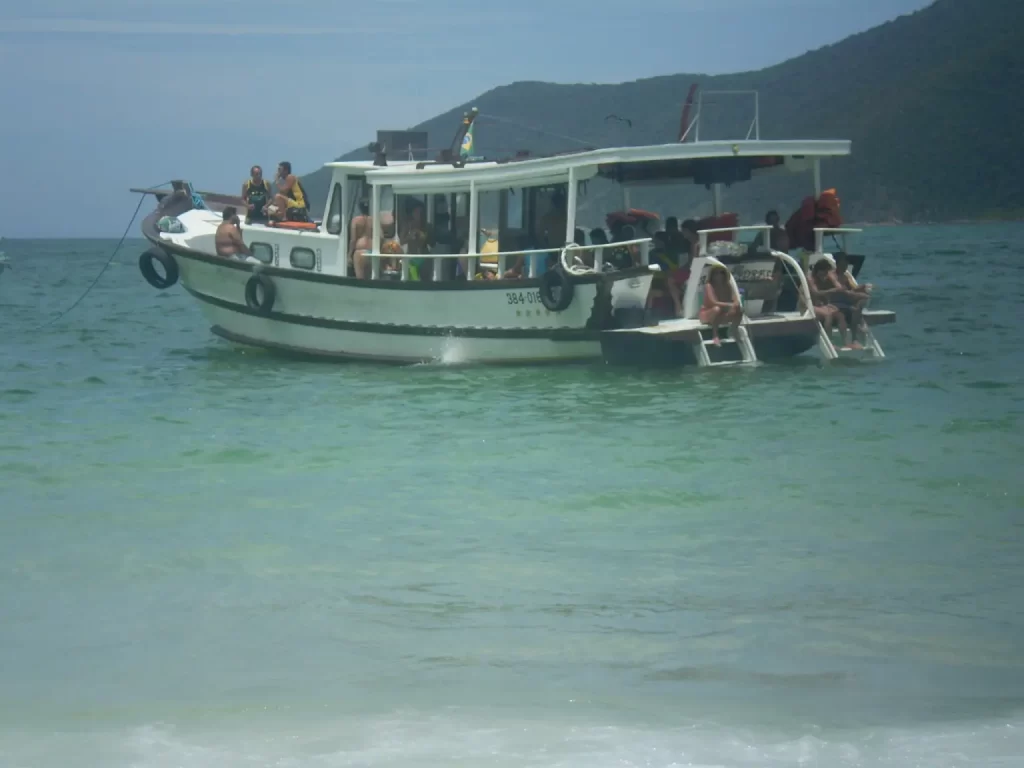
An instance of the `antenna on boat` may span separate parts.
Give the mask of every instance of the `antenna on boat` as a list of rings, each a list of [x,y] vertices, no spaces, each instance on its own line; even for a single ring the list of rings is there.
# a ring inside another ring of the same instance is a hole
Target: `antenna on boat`
[[[689,122],[689,116],[691,109],[698,87],[698,83],[693,83],[690,87],[682,112],[678,140],[681,143],[685,141],[690,131],[691,126]],[[697,117],[699,120],[699,111]]]

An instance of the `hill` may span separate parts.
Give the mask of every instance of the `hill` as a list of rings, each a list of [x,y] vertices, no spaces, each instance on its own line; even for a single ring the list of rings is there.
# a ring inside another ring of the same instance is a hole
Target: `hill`
[[[500,157],[522,147],[537,154],[591,146],[661,143],[676,139],[681,106],[691,82],[706,90],[757,90],[761,100],[761,138],[845,138],[853,141],[853,157],[828,163],[823,171],[826,183],[839,189],[847,221],[927,221],[1024,215],[1024,188],[1020,180],[1019,122],[1024,112],[1024,3],[1019,0],[936,0],[930,7],[761,71],[719,76],[680,74],[611,85],[567,85],[524,81],[494,89],[415,127],[428,132],[430,147],[447,146],[465,109],[477,105],[481,113],[476,131],[478,151]],[[750,183],[727,193],[726,204],[749,221],[776,206],[786,215],[809,190],[804,179],[799,187],[782,185],[769,190]],[[743,138],[753,107],[721,99],[704,109],[711,124],[704,138]],[[690,187],[684,190],[652,192],[634,202],[664,210],[667,196],[673,194],[672,212],[685,215],[705,205],[706,192]],[[328,176],[322,169],[304,179],[312,197],[325,198]],[[365,159],[369,154],[363,149],[345,155],[343,159]],[[605,119],[610,113],[631,119],[632,123]]]

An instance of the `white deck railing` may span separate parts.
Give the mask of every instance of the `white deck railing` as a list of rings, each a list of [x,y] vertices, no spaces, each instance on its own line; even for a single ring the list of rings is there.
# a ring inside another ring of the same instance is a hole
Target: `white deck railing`
[[[848,238],[849,234],[855,234],[863,231],[857,228],[841,228],[814,228],[815,238],[815,253],[823,253],[824,236],[828,234],[840,234],[842,238],[842,247],[843,251],[848,253]]]
[[[684,142],[692,131],[695,143],[700,141],[700,124],[704,103],[704,95],[745,95],[754,97],[754,115],[744,140],[750,140],[752,136],[756,140],[760,139],[759,93],[755,90],[706,90],[700,89],[698,95],[695,115],[685,130],[679,142]]]
[[[699,241],[699,255],[703,256],[707,255],[708,235],[712,234],[751,231],[764,231],[767,246],[770,237],[771,225],[764,225],[754,225],[718,228],[704,229],[698,231]]]
[[[410,276],[410,261],[418,259],[438,259],[434,262],[434,280],[441,280],[441,259],[467,259],[466,279],[472,279],[480,258],[497,259],[497,271],[499,276],[503,276],[508,269],[508,258],[530,257],[549,254],[560,255],[567,246],[553,248],[506,251],[489,254],[454,254],[448,253],[410,254],[406,253],[384,254],[377,252],[365,253],[365,257],[371,259],[371,279],[380,279],[380,268],[381,260],[397,260],[401,262],[401,281],[408,281]],[[616,249],[636,245],[640,246],[641,265],[648,266],[649,260],[651,238],[644,238],[605,244],[580,246],[574,243],[568,245],[574,250],[594,253],[594,271],[602,271],[604,253],[606,249]],[[528,258],[527,276],[534,279],[537,275],[537,259]]]

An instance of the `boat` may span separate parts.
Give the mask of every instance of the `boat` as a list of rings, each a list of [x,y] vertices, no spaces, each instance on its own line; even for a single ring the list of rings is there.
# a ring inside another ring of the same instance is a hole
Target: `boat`
[[[251,257],[218,257],[213,240],[226,205],[246,210],[240,197],[195,191],[187,181],[174,182],[169,189],[133,189],[156,197],[157,205],[141,225],[150,246],[139,258],[145,279],[162,291],[179,281],[200,307],[214,334],[233,343],[316,357],[394,362],[536,363],[594,360],[628,364],[654,363],[712,365],[753,362],[800,354],[816,346],[827,360],[842,353],[813,317],[804,268],[825,257],[825,238],[851,236],[854,229],[817,226],[815,246],[803,265],[787,253],[743,246],[737,239],[769,228],[744,226],[722,211],[722,188],[767,174],[808,173],[813,177],[815,199],[821,195],[821,160],[849,155],[852,147],[847,140],[762,140],[759,128],[742,141],[704,140],[687,135],[700,121],[699,102],[693,122],[671,144],[585,149],[538,158],[523,152],[507,159],[474,159],[461,153],[477,112],[467,112],[450,147],[431,159],[391,160],[380,142],[369,145],[372,160],[327,163],[331,186],[322,214],[298,229],[253,222],[239,225]],[[682,317],[663,316],[652,303],[652,283],[660,268],[651,261],[652,238],[648,235],[606,244],[580,243],[577,228],[591,186],[618,187],[622,212],[631,212],[630,192],[638,187],[689,181],[711,189],[713,212],[699,232],[700,248],[685,289]],[[698,316],[703,284],[711,267],[726,266],[734,288],[745,296],[744,317],[733,338],[713,347]],[[869,327],[895,321],[894,313],[874,310],[863,312],[869,356],[884,356]],[[357,226],[370,232],[370,248],[358,254],[351,247]],[[776,263],[788,279],[768,309],[764,297],[778,283]],[[851,254],[854,275],[862,267],[864,257]]]

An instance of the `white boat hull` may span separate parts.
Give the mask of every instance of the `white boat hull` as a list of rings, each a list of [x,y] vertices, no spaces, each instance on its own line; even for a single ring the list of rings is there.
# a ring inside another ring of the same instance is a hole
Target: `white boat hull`
[[[572,303],[562,312],[547,311],[541,303],[536,281],[463,282],[442,286],[425,283],[369,281],[305,274],[203,255],[175,252],[182,284],[198,301],[214,333],[233,342],[322,357],[349,358],[404,363],[438,361],[453,363],[529,363],[601,359],[600,333],[611,309],[643,309],[652,274],[595,276],[592,281],[575,284]],[[260,270],[273,282],[276,295],[271,312],[266,315],[246,304],[245,285]]]

